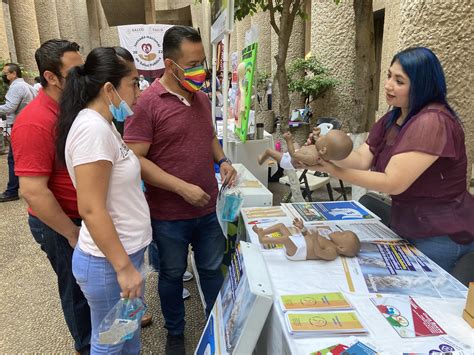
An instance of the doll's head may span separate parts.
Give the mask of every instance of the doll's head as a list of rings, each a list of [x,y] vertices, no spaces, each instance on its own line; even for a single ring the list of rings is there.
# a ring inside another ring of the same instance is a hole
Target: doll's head
[[[355,233],[348,231],[343,231],[339,232],[334,232],[329,234],[329,237],[336,246],[337,252],[340,256],[341,255],[352,257],[357,255],[360,250],[360,241]]]
[[[352,141],[347,134],[340,130],[331,129],[326,135],[321,136],[317,139],[315,144],[318,152],[321,158],[325,160],[341,160],[346,158],[351,152],[353,148],[353,144]]]

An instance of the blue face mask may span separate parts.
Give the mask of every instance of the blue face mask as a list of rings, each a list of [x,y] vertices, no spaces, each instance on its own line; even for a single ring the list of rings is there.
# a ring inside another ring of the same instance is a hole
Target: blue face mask
[[[121,99],[121,101],[118,107],[115,106],[110,99],[109,109],[113,116],[116,120],[118,122],[124,122],[127,117],[133,115],[133,112],[127,103],[122,99],[114,87],[114,90],[119,98]]]

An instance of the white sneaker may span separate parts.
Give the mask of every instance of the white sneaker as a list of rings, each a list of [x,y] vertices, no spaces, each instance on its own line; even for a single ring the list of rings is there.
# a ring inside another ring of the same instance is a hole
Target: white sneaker
[[[194,276],[193,275],[191,272],[187,271],[186,270],[183,276],[183,281],[186,282],[192,280]]]
[[[182,296],[183,300],[184,300],[190,297],[191,294],[190,293],[188,289],[187,288],[183,288],[183,291]]]

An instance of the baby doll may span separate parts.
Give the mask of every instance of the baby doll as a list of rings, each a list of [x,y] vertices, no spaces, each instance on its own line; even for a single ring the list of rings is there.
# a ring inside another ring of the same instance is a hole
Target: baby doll
[[[307,231],[303,224],[302,220],[295,218],[292,223],[296,228],[290,227],[291,230],[282,223],[277,224],[265,229],[259,228],[256,224],[252,229],[258,235],[260,243],[265,244],[283,244],[286,257],[290,260],[296,261],[303,260],[325,260],[330,261],[336,259],[338,255],[350,256],[351,257],[357,255],[360,249],[360,242],[356,234],[350,231],[333,232],[328,234],[329,239],[322,236],[316,231]],[[267,235],[275,232],[281,233],[281,237],[277,238],[270,237]]]
[[[315,135],[314,144],[305,145],[296,151],[293,141],[291,133],[287,131],[284,135],[288,148],[288,152],[284,154],[273,149],[267,148],[262,155],[258,157],[258,163],[261,165],[270,157],[276,160],[283,169],[290,170],[294,170],[294,162],[296,161],[308,166],[312,166],[317,165],[319,158],[326,160],[343,160],[352,152],[353,144],[351,140],[343,131],[332,129],[326,135],[318,136]]]

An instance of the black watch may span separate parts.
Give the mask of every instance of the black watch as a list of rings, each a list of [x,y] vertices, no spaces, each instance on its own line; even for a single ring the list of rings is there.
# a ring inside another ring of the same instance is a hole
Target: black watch
[[[218,164],[219,168],[220,167],[222,163],[226,162],[230,165],[232,165],[232,164],[231,160],[226,157],[225,157],[221,159],[220,159],[217,164]]]

